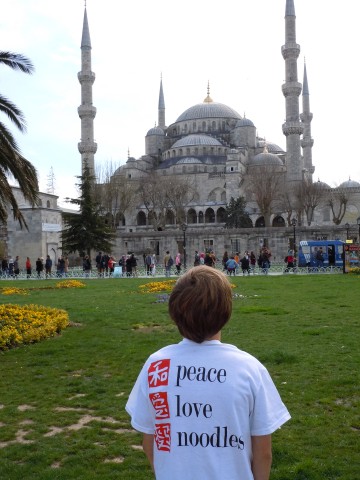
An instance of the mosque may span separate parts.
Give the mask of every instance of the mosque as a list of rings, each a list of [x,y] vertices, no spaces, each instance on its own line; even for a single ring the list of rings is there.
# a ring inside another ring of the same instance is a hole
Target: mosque
[[[302,83],[298,79],[298,61],[300,46],[296,41],[296,20],[294,0],[286,0],[285,11],[285,43],[281,49],[285,65],[285,81],[281,88],[285,99],[285,122],[281,128],[286,140],[286,151],[282,150],[277,144],[259,137],[254,121],[241,115],[231,107],[213,100],[209,84],[207,94],[202,103],[192,106],[179,115],[173,124],[167,125],[163,83],[161,78],[158,105],[158,120],[156,126],[148,130],[145,137],[145,154],[137,159],[129,157],[126,163],[115,172],[115,177],[128,185],[134,185],[134,190],[142,190],[140,185],[149,181],[154,187],[164,191],[167,180],[175,186],[179,184],[193,193],[182,198],[183,211],[181,217],[173,205],[155,201],[153,196],[139,195],[132,206],[116,213],[115,223],[122,232],[138,232],[156,229],[163,230],[177,228],[184,222],[191,229],[202,227],[202,231],[224,226],[225,209],[231,198],[245,197],[253,227],[284,227],[289,224],[284,213],[278,206],[265,218],[251,191],[251,177],[259,172],[281,178],[290,191],[294,191],[305,179],[311,182],[315,170],[312,157],[313,139],[311,133],[312,114],[310,110],[310,98],[306,67],[304,63]],[[85,8],[81,49],[82,53],[82,70],[79,74],[83,99],[79,111],[82,129],[82,139],[79,145],[83,166],[85,162],[93,169],[96,149],[93,126],[96,110],[92,103],[92,86],[96,76],[91,70],[91,45],[87,14]],[[312,220],[319,225],[331,225],[331,214],[329,206],[323,205],[314,212]],[[352,191],[360,189],[359,183],[350,180],[339,187],[348,188]],[[322,188],[331,190],[328,185],[319,182]],[[356,207],[352,216],[360,216]]]

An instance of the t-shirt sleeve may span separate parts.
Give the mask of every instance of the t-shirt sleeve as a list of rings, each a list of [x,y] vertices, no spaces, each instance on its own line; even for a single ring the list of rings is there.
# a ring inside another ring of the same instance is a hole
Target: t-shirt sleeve
[[[286,407],[282,401],[278,392],[266,368],[261,365],[259,373],[260,377],[260,384],[256,392],[253,410],[250,416],[250,432],[252,436],[258,436],[271,434],[287,421],[291,418],[291,417]]]
[[[154,433],[154,422],[147,394],[146,382],[147,380],[147,365],[145,364],[139,375],[127,401],[125,408],[127,412],[131,417],[131,424],[134,429],[143,433],[152,434]]]

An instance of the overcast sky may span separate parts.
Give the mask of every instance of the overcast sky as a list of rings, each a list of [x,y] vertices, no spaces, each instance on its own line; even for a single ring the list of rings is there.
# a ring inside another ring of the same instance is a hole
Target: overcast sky
[[[183,0],[179,2],[164,0],[87,0],[87,10],[92,46],[92,69],[96,75],[93,91],[93,102],[98,111],[93,125],[98,149],[95,159],[96,165],[111,161],[120,165],[126,162],[128,154],[138,159],[145,151],[145,134],[156,124],[160,78],[162,73],[166,110],[166,125],[173,123],[180,114],[206,97],[208,80],[213,100],[227,105],[253,121],[260,135],[285,149],[285,138],[281,132],[285,116],[285,101],[281,89],[285,74],[285,63],[281,54],[281,47],[285,42],[285,0]],[[32,60],[37,71],[31,76],[0,67],[0,91],[22,109],[28,121],[27,135],[15,134],[23,153],[38,169],[41,190],[46,192],[48,175],[52,166],[56,181],[56,193],[60,198],[77,196],[75,185],[81,172],[81,160],[77,148],[81,131],[77,108],[80,103],[80,85],[76,76],[81,67],[80,47],[84,10],[84,0],[10,0],[2,10],[6,13],[0,19],[0,49],[24,54]],[[349,179],[360,181],[360,156],[357,143],[359,123],[360,99],[358,68],[358,0],[295,0],[297,23],[297,42],[302,47],[298,63],[299,79],[302,83],[304,56],[307,65],[312,123],[314,177],[333,186]]]

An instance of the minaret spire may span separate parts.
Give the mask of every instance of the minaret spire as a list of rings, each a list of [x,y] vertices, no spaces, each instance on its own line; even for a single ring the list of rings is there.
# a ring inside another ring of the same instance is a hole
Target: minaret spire
[[[300,121],[299,98],[303,86],[298,81],[297,62],[300,52],[300,47],[296,42],[296,21],[294,0],[286,0],[285,21],[285,45],[282,46],[282,55],[285,61],[285,82],[282,86],[282,89],[286,104],[286,120],[282,127],[284,135],[286,136],[286,159],[285,157],[287,181],[291,184],[302,182],[303,177],[303,161],[301,155],[301,137],[304,127]]]
[[[304,58],[303,90],[302,95],[302,108],[303,112],[300,116],[302,122],[304,127],[303,136],[301,144],[303,151],[304,170],[307,178],[311,179],[314,171],[315,170],[312,163],[312,149],[314,141],[311,136],[311,123],[313,115],[310,111],[310,100],[307,73],[306,63]]]
[[[167,128],[166,127],[165,120],[165,105],[162,80],[162,75],[161,73],[160,89],[159,93],[158,112],[158,126],[163,129]]]
[[[78,113],[81,120],[81,140],[78,144],[78,149],[81,155],[82,167],[82,175],[84,172],[84,166],[87,164],[92,174],[94,174],[94,156],[97,150],[97,145],[94,141],[94,119],[96,115],[96,109],[93,105],[92,98],[92,86],[95,80],[95,75],[91,70],[91,45],[86,6],[86,1],[85,3],[83,26],[81,44],[81,70],[78,74],[78,79],[81,85],[81,104],[78,108]]]

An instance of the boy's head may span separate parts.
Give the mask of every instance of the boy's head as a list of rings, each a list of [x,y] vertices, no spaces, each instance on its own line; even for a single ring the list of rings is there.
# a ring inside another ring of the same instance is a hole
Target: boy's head
[[[232,290],[229,282],[226,276],[221,272],[213,268],[206,266],[196,266],[188,271],[178,279],[170,296],[169,303],[169,314],[176,324],[180,332],[184,337],[196,342],[200,343],[210,338],[220,331],[230,318],[232,310]]]

